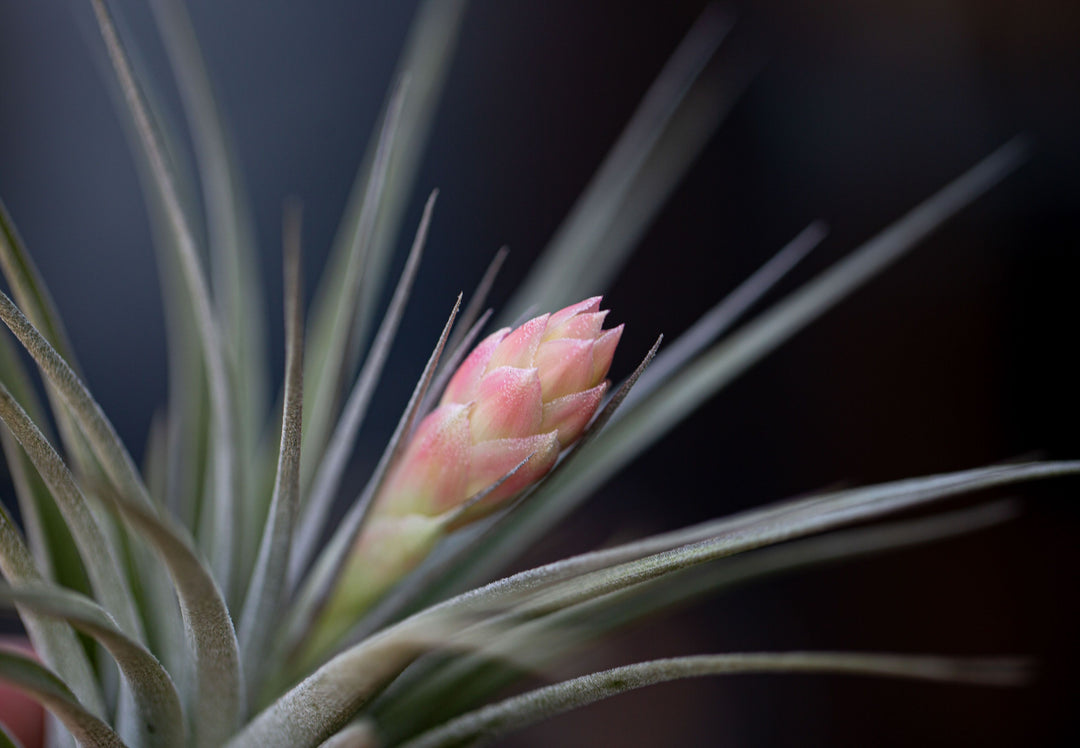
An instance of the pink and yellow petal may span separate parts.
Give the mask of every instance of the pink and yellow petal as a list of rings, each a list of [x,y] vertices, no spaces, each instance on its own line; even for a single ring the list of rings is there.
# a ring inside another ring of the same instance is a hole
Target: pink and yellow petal
[[[573,443],[582,433],[597,411],[609,384],[605,381],[596,387],[552,400],[544,405],[541,429],[545,431],[556,430],[560,444],[564,448]]]
[[[536,365],[540,373],[542,395],[544,402],[592,387],[596,383],[593,379],[594,359],[592,351],[594,344],[592,340],[580,340],[568,338],[550,340],[539,347],[536,356]]]
[[[595,340],[602,332],[603,323],[608,314],[608,310],[577,314],[556,327],[549,324],[544,336],[545,341],[561,338],[572,338],[584,340]]]
[[[510,328],[503,328],[490,335],[478,344],[459,366],[447,385],[440,402],[444,404],[451,403],[465,404],[475,399],[479,383],[489,367],[489,362],[494,352],[501,342],[510,332]]]
[[[560,449],[557,432],[552,432],[515,439],[502,439],[483,442],[474,446],[470,458],[471,466],[467,492],[472,497],[505,478],[503,482],[476,506],[491,508],[535,482],[548,472],[556,462]],[[527,462],[510,475],[508,475],[527,458]]]
[[[595,342],[593,347],[592,384],[596,384],[603,380],[607,375],[613,359],[614,354],[625,325],[620,325],[603,333]]]
[[[533,358],[546,328],[549,315],[546,314],[528,321],[508,334],[501,342],[495,350],[488,364],[488,371],[494,370],[499,367],[507,366],[525,369],[533,367]]]
[[[576,315],[586,313],[598,312],[602,296],[595,296],[564,308],[551,314],[548,323],[549,328],[557,328]]]
[[[433,516],[451,508],[461,501],[465,493],[468,477],[471,440],[469,421],[470,406],[452,404],[439,407],[423,420],[398,463],[393,467],[380,495],[379,513],[396,516],[413,513]]]
[[[536,368],[524,369],[509,367],[502,367],[490,371],[480,382],[474,409],[470,417],[472,439],[474,443],[495,439],[520,437],[537,433],[542,417],[541,383]]]

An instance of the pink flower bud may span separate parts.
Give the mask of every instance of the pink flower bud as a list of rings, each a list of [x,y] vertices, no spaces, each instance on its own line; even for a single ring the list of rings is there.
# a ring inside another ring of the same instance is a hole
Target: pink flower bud
[[[445,532],[490,512],[544,476],[554,465],[561,451],[579,438],[596,412],[609,385],[606,376],[623,328],[602,329],[606,312],[599,312],[600,297],[594,297],[549,315],[538,316],[515,329],[500,329],[478,344],[450,379],[439,405],[420,422],[380,490],[363,531],[352,548],[340,579],[298,661],[312,666],[385,591],[421,561]],[[468,502],[490,488],[490,492],[470,507]]]
[[[606,376],[623,327],[601,329],[607,311],[599,311],[600,297],[595,297],[550,314],[535,318],[514,329],[504,328],[487,337],[465,359],[448,384],[438,407],[422,421],[380,493],[375,512],[392,516],[417,513],[435,517],[455,509],[514,470],[527,457],[528,462],[465,514],[467,519],[474,519],[543,477],[555,463],[560,451],[578,439],[596,412],[608,386]]]

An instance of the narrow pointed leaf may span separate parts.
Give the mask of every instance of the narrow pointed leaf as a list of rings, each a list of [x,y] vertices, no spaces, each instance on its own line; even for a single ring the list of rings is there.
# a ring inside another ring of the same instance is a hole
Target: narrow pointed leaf
[[[310,624],[315,610],[329,592],[337,577],[348,551],[361,529],[371,502],[381,486],[391,465],[403,447],[404,438],[411,430],[416,419],[419,406],[430,383],[461,303],[460,294],[394,432],[365,488],[342,521],[329,542],[317,558],[315,565],[305,578],[292,610],[287,639],[290,646],[294,645]]]
[[[662,351],[637,383],[620,413],[624,414],[635,404],[641,401],[682,368],[713,341],[728,331],[735,322],[824,239],[826,232],[825,224],[819,221],[809,225],[758,270],[744,281]]]
[[[504,320],[514,317],[530,304],[553,309],[602,291],[624,258],[631,242],[609,246],[606,258],[597,257],[596,252],[606,233],[619,221],[628,218],[623,211],[625,199],[638,180],[651,176],[642,170],[688,91],[731,28],[730,18],[715,6],[710,6],[702,13],[645,96],[632,118],[583,193],[537,262],[529,278],[519,289],[505,310]],[[692,149],[681,161],[688,165],[703,139],[680,139],[679,147]]]
[[[496,612],[501,606],[523,601],[518,613],[531,617],[546,611],[546,616],[490,639],[490,657],[527,652],[552,653],[596,631],[679,601],[690,595],[738,583],[750,577],[929,540],[986,526],[1012,516],[1012,506],[995,505],[909,522],[857,530],[761,551],[704,570],[688,585],[680,586],[679,580],[700,562],[750,550],[775,542],[908,508],[956,494],[1025,480],[1080,473],[1080,462],[1006,466],[886,484],[789,502],[607,550],[583,555],[522,573],[459,596],[428,611],[465,610]],[[385,716],[389,730],[402,709],[414,714],[417,702],[438,705],[449,693],[460,698],[465,687],[480,688],[466,662],[436,677],[419,670],[415,689],[402,685],[403,704]],[[624,616],[605,614],[604,608],[626,596],[648,594],[644,601],[637,598]],[[560,631],[566,630],[539,647],[532,639],[553,629]]]
[[[0,317],[35,360],[46,379],[64,399],[92,451],[111,482],[126,500],[151,508],[153,504],[130,455],[120,440],[114,428],[85,386],[68,365],[4,293],[0,292]],[[168,652],[177,648],[171,634],[179,629],[175,606],[166,585],[160,584],[164,577],[160,567],[141,545],[135,544],[132,551],[137,559],[135,573],[146,580],[148,606],[143,610],[154,623],[152,634],[161,634],[164,638],[154,642],[163,645],[158,651],[166,653],[170,665],[175,664]]]
[[[309,342],[304,366],[309,382],[307,396],[301,480],[302,489],[309,486],[314,474],[316,456],[322,454],[331,429],[338,396],[343,382],[347,381],[346,349],[356,312],[360,281],[363,275],[377,216],[380,195],[386,183],[394,139],[401,120],[407,85],[403,81],[396,89],[383,122],[370,176],[367,182],[363,201],[340,277],[335,279],[327,296],[317,295],[309,333]]]
[[[503,667],[497,653],[510,649],[533,654],[532,663],[525,656],[525,666],[543,673],[546,669],[595,639],[660,610],[668,613],[702,595],[712,595],[771,575],[895,551],[942,540],[996,526],[1017,516],[1018,504],[1009,500],[914,520],[905,520],[835,532],[764,549],[595,598],[529,621],[508,631],[501,641],[492,641],[491,656],[480,653],[456,659],[442,666],[414,666],[388,689],[373,713],[388,744],[394,744],[453,717],[455,712],[475,707],[519,678],[521,666]],[[534,644],[542,637],[545,645],[542,649]]]
[[[557,583],[570,579],[572,584],[560,589],[560,594],[571,589],[575,596],[586,588],[578,577],[597,570],[610,582],[625,572],[623,587],[712,559],[915,507],[941,499],[1018,482],[1080,474],[1080,460],[997,466],[904,480],[786,502],[610,548],[578,555],[516,574],[459,595],[428,610],[456,610],[485,609],[552,588]],[[638,567],[612,571],[622,564],[642,562]],[[591,584],[589,588],[598,591],[601,585]],[[559,602],[570,605],[569,596]]]
[[[461,338],[461,342],[455,348],[451,348],[448,341],[447,350],[451,351],[450,355],[446,356],[435,377],[420,407],[419,415],[423,417],[430,413],[436,401],[442,393],[464,358],[472,349],[477,338],[493,314],[493,310],[489,309],[473,323]]]
[[[475,324],[481,316],[487,302],[487,298],[504,263],[509,253],[509,249],[505,245],[498,250],[486,269],[460,316],[456,327],[447,344],[447,349],[451,351],[462,349],[466,351],[471,347],[465,343],[465,339],[472,330]],[[440,373],[446,371],[451,374],[457,363],[449,357],[440,367]],[[441,389],[436,386],[432,388],[438,393]]]
[[[693,656],[650,661],[594,673],[528,692],[462,716],[405,744],[409,748],[439,748],[446,746],[482,744],[513,731],[576,708],[638,688],[685,678],[739,673],[821,673],[878,676],[986,686],[1014,686],[1023,684],[1029,678],[1029,662],[1006,658],[965,659],[922,655],[828,652],[792,652],[788,653],[749,653]]]
[[[397,332],[419,266],[438,191],[433,191],[428,200],[403,272],[372,346],[319,464],[297,533],[295,552],[293,556],[291,574],[296,577],[306,568],[324,529],[326,518],[340,484],[340,480],[355,445],[356,437],[382,373],[386,359]]]
[[[86,710],[62,680],[30,658],[0,649],[0,679],[12,684],[36,700],[58,718],[81,745],[105,748],[123,748],[123,743],[107,724]]]
[[[186,289],[196,314],[199,337],[206,367],[214,424],[213,471],[214,540],[212,547],[212,559],[216,574],[225,590],[232,588],[233,551],[241,524],[237,513],[233,414],[228,377],[219,331],[195,236],[181,200],[175,178],[166,155],[163,140],[156,127],[104,0],[90,0],[105,44],[157,190],[159,198],[174,239],[169,245],[176,250]]]
[[[103,645],[115,659],[130,687],[139,714],[140,744],[145,746],[178,747],[183,745],[185,731],[179,696],[170,677],[155,657],[141,645],[123,633],[101,607],[83,596],[55,587],[43,585],[26,586],[16,589],[0,583],[0,600],[18,604],[40,614],[59,618]]]
[[[345,359],[345,367],[350,376],[355,371],[361,349],[371,327],[406,210],[412,197],[416,178],[437,106],[452,64],[467,4],[466,0],[425,0],[419,4],[394,75],[393,80],[409,79],[409,92],[403,103],[391,158],[391,167],[379,199],[378,213],[364,274],[360,284],[358,308]],[[363,209],[363,190],[378,148],[377,141],[373,138],[358,174],[335,243],[334,258],[327,267],[328,280],[345,265],[338,259],[346,256],[349,237],[359,222],[359,216]],[[393,90],[385,106],[388,111],[393,105]]]
[[[613,549],[595,552],[587,564],[603,563],[606,567],[582,575],[552,590],[539,593],[525,605],[530,610],[562,607],[588,597],[653,579],[708,561],[862,521],[867,521],[959,494],[1022,481],[1080,474],[1080,462],[1049,462],[1008,466],[912,479],[803,500],[741,515]],[[618,560],[645,549],[651,553],[623,563]],[[678,538],[678,547],[669,546],[670,541]],[[578,564],[589,555],[578,557]],[[698,533],[706,533],[706,537],[699,539]]]
[[[215,298],[220,302],[223,325],[233,356],[237,381],[244,384],[238,391],[239,423],[245,444],[253,449],[262,423],[267,390],[265,345],[262,319],[264,310],[253,238],[252,218],[223,117],[215,99],[212,85],[184,3],[179,0],[155,0],[151,6],[177,81],[194,146],[207,216],[211,262],[210,266]]]
[[[670,379],[650,397],[625,414],[592,443],[585,447],[575,465],[546,482],[544,489],[515,518],[501,529],[498,540],[483,551],[504,561],[540,537],[603,482],[656,441],[695,408],[782,343],[907,252],[933,230],[999,182],[1021,164],[1026,150],[1021,140],[1010,141],[844,259],[741,327]]]
[[[276,482],[254,570],[240,619],[239,634],[243,667],[249,690],[260,682],[272,631],[276,626],[285,586],[295,519],[299,508],[299,483],[303,391],[303,332],[299,221],[297,216],[294,231],[287,232],[285,252],[285,302],[286,354],[283,417]]]

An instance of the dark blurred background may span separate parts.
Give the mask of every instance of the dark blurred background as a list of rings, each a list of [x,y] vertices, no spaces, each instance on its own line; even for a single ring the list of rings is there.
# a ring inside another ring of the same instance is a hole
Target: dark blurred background
[[[738,19],[718,64],[759,72],[647,234],[628,267],[605,293],[614,321],[628,324],[614,374],[625,375],[659,332],[677,334],[814,218],[829,220],[831,236],[779,291],[808,279],[1018,132],[1035,144],[1028,164],[899,263],[736,382],[645,455],[529,557],[536,562],[633,534],[683,525],[836,483],[860,484],[1023,457],[1080,457],[1075,284],[1080,261],[1080,6],[1073,1],[732,1]],[[1032,689],[1006,691],[834,677],[787,676],[718,678],[645,689],[515,735],[512,745],[1072,745],[1080,735],[1077,701],[1078,562],[1076,480],[1011,490],[1024,498],[1025,516],[1006,527],[948,543],[772,580],[651,624],[586,657],[595,666],[701,651],[832,649],[1034,654],[1043,673]],[[441,188],[425,266],[392,365],[360,452],[371,454],[388,432],[457,291],[471,289],[494,250],[505,242],[513,250],[492,299],[504,302],[559,223],[704,3],[473,2],[405,221],[409,236],[428,190]],[[151,415],[166,400],[163,324],[149,228],[136,174],[112,100],[87,3],[0,0],[0,192],[56,298],[91,386],[133,451],[140,455]],[[234,134],[256,218],[276,369],[281,362],[279,225],[282,199],[295,194],[304,200],[307,275],[313,288],[415,9],[414,2],[192,2],[193,20]],[[159,88],[166,114],[182,119],[161,46],[143,2],[113,3]]]

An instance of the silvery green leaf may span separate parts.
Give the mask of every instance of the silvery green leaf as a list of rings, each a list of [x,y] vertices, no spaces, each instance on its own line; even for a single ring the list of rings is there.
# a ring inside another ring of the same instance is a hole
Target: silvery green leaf
[[[68,364],[28,320],[5,293],[0,292],[0,317],[35,360],[46,378],[64,398],[111,481],[125,496],[146,506],[151,506],[152,502],[130,455],[103,411]]]
[[[670,133],[668,127],[684,102],[685,97],[731,28],[731,18],[715,6],[709,6],[700,16],[646,94],[638,108],[587,187],[507,307],[503,319],[508,320],[520,315],[526,307],[535,303],[544,309],[556,309],[604,289],[626,258],[635,237],[694,158],[721,119],[719,110],[712,118],[699,111],[688,119],[696,129],[693,133]],[[644,190],[652,205],[640,204],[628,211],[626,201],[633,190],[648,182],[653,185]],[[632,227],[616,240],[605,241],[608,234],[622,222]],[[662,146],[669,151],[665,160],[649,159],[656,149]]]
[[[264,305],[261,293],[250,209],[222,113],[216,101],[212,85],[184,3],[177,0],[155,0],[151,5],[177,82],[193,141],[206,212],[211,262],[211,278],[238,381],[244,384],[237,389],[240,432],[248,448],[254,448],[264,416],[267,387],[267,367],[263,323]]]
[[[36,613],[59,618],[103,645],[115,659],[130,687],[138,713],[137,725],[140,731],[137,740],[138,745],[168,748],[184,745],[185,726],[178,693],[169,675],[153,655],[140,644],[123,633],[101,607],[83,596],[50,585],[27,585],[16,589],[0,582],[0,601],[15,603]]]
[[[506,577],[433,606],[429,611],[483,611],[527,600],[533,609],[572,604],[575,598],[624,588],[709,560],[908,509],[953,496],[1024,481],[1080,474],[1080,460],[996,466],[898,481],[785,502],[598,551],[581,554]]]
[[[4,293],[0,293],[0,316],[35,360],[46,379],[64,399],[99,463],[120,494],[128,501],[146,507],[152,507],[152,502],[130,456],[111,424],[85,386],[67,364]],[[175,605],[159,566],[141,545],[135,544],[132,550],[135,561],[134,572],[150,582],[145,588],[147,617],[154,622],[155,633],[165,637],[154,642],[162,644],[160,650],[167,658],[178,643],[173,633],[179,630]]]
[[[926,544],[989,528],[1016,517],[1019,509],[1015,502],[1004,501],[912,520],[903,520],[839,531],[758,550],[581,602],[510,628],[498,643],[493,641],[490,655],[482,651],[442,663],[414,666],[389,688],[373,708],[381,733],[393,744],[453,716],[446,710],[472,701],[475,706],[519,678],[521,665],[541,672],[568,654],[619,627],[659,611],[669,612],[699,596],[717,593],[768,576]],[[497,653],[511,648],[534,656],[519,657],[514,667],[501,665]],[[546,643],[543,648],[534,645],[537,640]]]
[[[743,673],[822,673],[879,676],[990,686],[1017,686],[1028,681],[1030,667],[1027,661],[1005,658],[954,658],[924,655],[829,652],[792,652],[788,653],[751,653],[704,655],[657,660],[609,669],[531,691],[461,716],[406,743],[407,748],[439,748],[443,746],[478,745],[550,717],[630,690],[684,678]]]
[[[200,343],[205,363],[213,417],[213,542],[211,548],[212,563],[223,590],[232,590],[233,578],[234,549],[240,527],[237,503],[234,447],[235,439],[231,394],[221,338],[194,233],[180,197],[180,192],[160,136],[104,0],[91,0],[95,17],[136,131],[173,238],[169,245],[176,250],[177,259],[196,318]]]
[[[129,636],[137,640],[143,640],[143,630],[127,580],[120,572],[118,564],[118,550],[108,541],[91,512],[79,487],[59,456],[2,383],[0,383],[0,418],[26,451],[40,476],[44,479],[64,518],[78,549],[95,593]]]
[[[365,271],[360,281],[359,300],[355,324],[349,338],[345,361],[350,377],[356,368],[362,344],[366,341],[404,216],[412,194],[416,176],[447,75],[451,68],[467,4],[466,0],[424,0],[419,5],[392,80],[409,80],[409,94],[404,100],[391,157],[391,166],[379,202],[377,220]],[[355,232],[363,206],[364,185],[379,146],[373,138],[359,171],[335,240],[333,255],[324,273],[323,288],[333,283],[333,276],[342,269],[351,234]],[[392,105],[392,91],[385,106],[387,111]]]
[[[403,315],[421,259],[438,191],[433,191],[428,199],[408,257],[395,291],[373,343],[319,463],[297,532],[290,576],[296,578],[305,569],[324,530],[325,521],[340,484],[340,480],[354,447],[357,434],[363,421]]]
[[[78,366],[64,326],[46,285],[24,245],[6,208],[0,200],[0,268],[8,282],[15,297],[33,323],[40,329],[47,340],[56,347],[77,372]],[[57,393],[51,385],[47,385],[46,392],[64,444],[78,468],[85,474],[95,474],[98,468],[89,454],[88,448]],[[28,403],[27,399],[21,397],[21,402]]]
[[[390,466],[404,447],[405,437],[412,431],[419,409],[433,376],[461,303],[459,295],[437,342],[391,437],[365,488],[342,520],[332,537],[317,558],[313,567],[303,579],[293,603],[282,642],[290,649],[300,641],[310,626],[316,609],[331,589],[345,560],[348,551],[361,529],[371,503],[385,478]]]
[[[49,667],[59,674],[77,696],[79,702],[90,712],[99,717],[105,715],[104,700],[85,651],[70,627],[65,623],[48,619],[21,608],[19,613],[35,651]],[[0,504],[0,572],[13,585],[40,583],[44,581],[36,568],[32,557],[7,511]]]
[[[267,649],[278,620],[284,596],[295,519],[299,508],[299,483],[303,390],[303,331],[302,288],[299,216],[295,216],[285,242],[285,313],[286,353],[283,416],[276,481],[255,566],[241,614],[239,628],[242,662],[250,700],[265,668]]]
[[[548,481],[514,519],[501,528],[498,538],[483,549],[489,561],[504,563],[552,527],[602,483],[655,442],[695,408],[842,299],[890,265],[948,219],[998,183],[1022,163],[1026,150],[1022,140],[1010,141],[845,258],[744,325],[673,376],[645,400],[624,414],[593,442],[582,449],[582,455],[574,465]]]
[[[823,222],[818,221],[809,225],[767,262],[700,318],[673,342],[665,347],[636,384],[619,413],[624,414],[635,404],[645,398],[699,354],[713,341],[723,334],[814,248],[825,238],[827,230]]]
[[[195,744],[216,746],[235,730],[242,709],[243,689],[237,640],[228,608],[210,571],[194,550],[193,542],[186,530],[167,517],[160,517],[149,508],[108,492],[101,492],[100,497],[116,513],[122,516],[160,555],[172,577],[192,654],[195,680],[192,718]]]
[[[85,573],[68,529],[50,493],[29,458],[6,429],[0,429],[0,440],[17,497],[24,530],[38,568],[46,578],[74,589],[89,590]],[[48,424],[34,388],[7,334],[0,334],[0,379],[9,389],[14,397],[36,422]]]
[[[711,560],[914,508],[956,495],[1024,481],[1080,474],[1080,460],[999,466],[906,480],[783,503],[606,550],[598,551],[561,562],[560,575],[590,567],[594,568],[550,589],[537,592],[524,606],[530,610],[556,609],[592,596],[627,587]]]
[[[81,745],[105,748],[123,748],[123,743],[113,730],[103,721],[86,710],[65,683],[48,670],[30,658],[0,649],[0,679],[14,684],[40,703],[59,719]]]
[[[346,355],[347,345],[357,311],[360,282],[365,270],[377,219],[380,198],[388,177],[392,149],[401,120],[407,89],[407,79],[398,84],[390,101],[379,135],[378,143],[354,230],[351,234],[345,262],[339,272],[330,276],[329,287],[319,292],[314,301],[310,322],[304,367],[309,383],[306,396],[301,486],[305,491],[313,479],[317,456],[322,454],[331,429],[340,389],[349,376]]]

